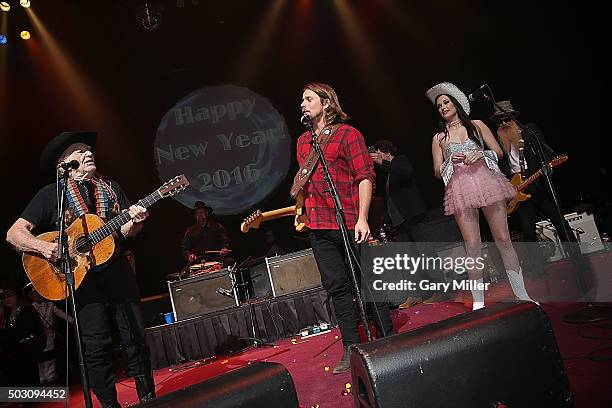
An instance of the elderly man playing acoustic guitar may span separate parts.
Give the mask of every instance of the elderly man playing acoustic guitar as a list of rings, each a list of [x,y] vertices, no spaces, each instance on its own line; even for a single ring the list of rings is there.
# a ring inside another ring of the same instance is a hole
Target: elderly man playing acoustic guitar
[[[129,372],[134,377],[139,399],[143,401],[154,398],[155,393],[148,351],[144,341],[144,326],[139,307],[139,294],[134,275],[123,252],[121,243],[125,238],[134,236],[142,227],[142,223],[148,216],[147,210],[139,205],[131,205],[124,192],[116,182],[107,180],[97,171],[92,151],[96,144],[97,134],[92,132],[64,132],[55,137],[46,145],[41,157],[41,169],[48,175],[56,173],[60,163],[71,163],[66,190],[66,225],[85,214],[95,214],[103,220],[109,220],[121,211],[127,209],[130,218],[114,235],[114,252],[108,261],[100,265],[91,266],[76,291],[75,299],[84,346],[86,363],[91,387],[103,407],[120,407],[117,396],[112,358],[113,349],[110,316],[115,320],[122,343],[127,353]],[[58,204],[56,183],[52,183],[39,190],[7,233],[7,241],[23,252],[40,258],[55,263],[58,253],[58,243],[44,241],[34,235],[58,230],[57,220]],[[70,251],[78,250],[78,245]],[[45,290],[37,288],[43,294]]]

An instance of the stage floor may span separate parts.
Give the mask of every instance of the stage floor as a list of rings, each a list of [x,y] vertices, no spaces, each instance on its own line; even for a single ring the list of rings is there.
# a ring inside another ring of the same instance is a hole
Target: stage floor
[[[328,407],[347,408],[352,407],[353,401],[352,395],[346,391],[351,382],[351,374],[333,375],[331,370],[342,354],[342,346],[337,328],[328,333],[301,341],[297,336],[276,341],[274,347],[247,349],[231,356],[207,358],[155,370],[156,389],[159,396],[258,361],[278,362],[286,367],[293,377],[301,407]],[[570,312],[581,309],[581,304],[568,302],[564,303],[557,302],[542,305],[552,324],[575,399],[575,407],[612,407],[612,395],[609,380],[612,369],[612,321],[580,325],[566,324],[562,318]],[[409,309],[392,311],[396,332],[404,332],[464,313],[469,312],[469,304],[456,300],[431,304],[420,304]],[[558,263],[549,269],[546,278],[535,281],[527,279],[527,288],[545,287],[549,281],[568,281],[572,279],[563,263]],[[128,406],[138,403],[133,380],[128,378],[117,383],[120,404]],[[610,281],[611,253],[602,253],[591,257],[599,278],[599,283]],[[71,397],[68,406],[76,408],[84,406],[80,387],[77,383],[72,388]],[[501,281],[496,283],[492,298],[498,296],[505,297],[509,289],[508,284]],[[611,285],[599,285],[599,295],[612,295]],[[63,404],[45,404],[50,407],[59,407]]]

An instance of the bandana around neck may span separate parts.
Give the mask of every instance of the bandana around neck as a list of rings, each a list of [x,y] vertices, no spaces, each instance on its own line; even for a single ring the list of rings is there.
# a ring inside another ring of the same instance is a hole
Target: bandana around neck
[[[97,215],[102,218],[108,219],[109,214],[117,200],[117,197],[115,193],[112,189],[109,183],[101,178],[94,176],[91,180],[93,188],[93,193],[94,197],[89,197],[94,200]],[[75,218],[78,217],[89,212],[87,205],[78,187],[77,182],[73,179],[68,179],[67,192],[68,205],[73,210]]]

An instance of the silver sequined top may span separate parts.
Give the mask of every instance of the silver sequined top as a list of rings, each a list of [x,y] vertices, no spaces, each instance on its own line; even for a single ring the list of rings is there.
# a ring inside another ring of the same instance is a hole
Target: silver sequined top
[[[454,167],[451,158],[452,155],[456,153],[462,153],[467,154],[473,151],[479,151],[483,152],[484,159],[487,167],[493,171],[500,172],[497,162],[498,162],[497,154],[491,150],[485,150],[474,141],[469,138],[462,143],[452,142],[447,143],[443,148],[443,152],[445,159],[440,168],[442,179],[447,186],[454,171]],[[458,165],[463,165],[462,163]]]

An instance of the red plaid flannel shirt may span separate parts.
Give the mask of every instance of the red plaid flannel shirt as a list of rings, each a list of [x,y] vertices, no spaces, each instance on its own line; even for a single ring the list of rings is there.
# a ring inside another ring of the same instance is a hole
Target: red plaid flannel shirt
[[[369,154],[362,134],[354,128],[345,124],[341,124],[324,148],[324,154],[342,204],[344,211],[347,228],[353,229],[358,219],[359,211],[359,202],[358,185],[362,180],[367,179],[374,185],[375,175],[373,162]],[[338,229],[336,222],[334,205],[329,193],[325,191],[328,183],[323,179],[324,171],[319,161],[310,179],[304,186],[306,214],[306,226],[311,229]],[[311,133],[309,131],[302,134],[297,140],[297,156],[298,162],[301,168],[312,148],[311,143]]]

